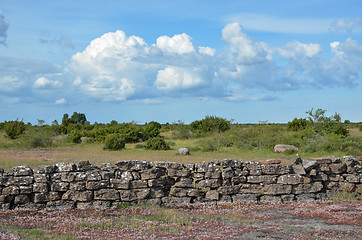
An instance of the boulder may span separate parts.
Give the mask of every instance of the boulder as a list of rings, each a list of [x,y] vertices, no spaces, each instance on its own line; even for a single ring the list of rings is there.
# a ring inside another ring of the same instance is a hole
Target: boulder
[[[279,145],[275,145],[274,150],[275,152],[279,152],[282,153],[286,151],[288,149],[289,149],[297,151],[299,150],[296,146],[283,144],[277,144]]]
[[[176,155],[190,155],[189,149],[187,148],[180,148],[176,153]]]

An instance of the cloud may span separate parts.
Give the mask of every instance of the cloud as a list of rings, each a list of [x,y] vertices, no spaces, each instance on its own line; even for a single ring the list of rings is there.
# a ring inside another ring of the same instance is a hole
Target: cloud
[[[7,92],[13,92],[17,90],[21,87],[22,87],[23,83],[20,81],[18,77],[14,76],[5,75],[1,77],[0,78],[0,84],[1,86],[0,91]]]
[[[221,36],[225,44],[224,51],[217,51],[211,47],[194,45],[191,37],[184,33],[172,37],[164,36],[156,38],[154,43],[148,44],[140,36],[128,36],[122,30],[106,33],[91,41],[84,50],[73,55],[64,68],[40,60],[0,57],[0,86],[1,99],[21,97],[23,101],[31,99],[59,104],[74,103],[84,101],[110,102],[125,101],[147,104],[158,103],[158,99],[189,97],[204,99],[220,98],[226,101],[271,101],[282,91],[304,89],[334,87],[352,87],[361,82],[360,73],[362,69],[362,46],[356,41],[349,38],[344,41],[332,41],[328,49],[317,43],[305,43],[294,40],[282,46],[273,46],[254,38],[244,30],[239,23],[230,23],[222,29]]]
[[[74,49],[75,49],[72,39],[68,37],[69,36],[63,34],[58,38],[52,38],[48,35],[50,35],[48,31],[44,31],[42,35],[39,39],[40,42],[44,44],[56,44],[63,48]]]
[[[229,50],[228,48],[229,53],[234,60],[239,64],[251,64],[264,62],[266,59],[270,59],[270,55],[267,48],[266,44],[262,42],[258,42],[253,39],[242,30],[241,26],[237,23],[233,23],[225,26],[222,32],[222,39],[229,44]]]
[[[0,44],[6,45],[7,33],[8,27],[9,29],[9,25],[5,20],[5,18],[1,11],[0,12]]]
[[[199,47],[199,53],[211,56],[214,56],[216,51],[215,49],[208,47]]]
[[[298,88],[322,88],[335,86],[352,87],[356,85],[360,80],[359,73],[362,69],[362,47],[355,41],[348,38],[344,43],[336,41],[330,43],[330,48],[333,55],[330,59],[323,58],[320,54],[319,46],[309,44],[307,45],[295,42],[292,45],[298,46],[293,48],[290,43],[278,49],[278,53],[289,60],[289,64],[281,69],[282,72],[286,78],[291,80],[291,86],[295,86]]]
[[[158,89],[163,90],[175,90],[193,88],[198,87],[204,83],[202,77],[198,71],[199,70],[191,69],[189,70],[187,69],[175,67],[168,67],[164,69],[159,71],[158,70],[157,78],[155,82],[155,85]]]
[[[67,102],[65,98],[61,98],[55,101],[56,106],[57,105],[62,105],[67,103]]]
[[[61,87],[61,85],[59,81],[55,80],[50,80],[44,77],[40,77],[34,82],[33,87],[33,88],[42,89],[53,88],[57,88]]]
[[[172,37],[162,36],[157,39],[155,44],[148,45],[142,38],[135,36],[127,36],[123,31],[119,31],[107,33],[92,41],[83,52],[76,53],[71,59],[68,69],[76,78],[73,84],[90,97],[104,101],[123,101],[129,99],[138,99],[151,98],[171,95],[176,96],[189,95],[193,96],[213,94],[218,91],[223,95],[222,87],[215,76],[218,67],[214,49],[207,47],[198,48],[193,45],[191,37],[183,33]]]
[[[162,51],[170,53],[184,54],[185,53],[195,52],[195,49],[192,43],[192,41],[191,37],[184,33],[182,34],[176,35],[171,38],[167,36],[162,36],[157,39],[157,47],[161,49]]]
[[[357,31],[361,31],[362,29],[362,19],[358,18],[357,19],[349,20],[343,19],[339,19],[333,22],[330,27],[330,31],[335,32],[344,32],[351,33],[355,30]]]
[[[322,47],[318,44],[311,43],[309,44],[301,43],[298,41],[294,40],[294,41],[288,43],[284,46],[280,48],[277,50],[280,55],[285,58],[301,59],[302,58],[311,58],[316,56],[322,52]]]
[[[60,80],[54,80],[63,76],[58,75],[65,70],[60,67],[45,61],[33,59],[25,59],[6,57],[0,56],[0,94],[9,99],[18,99],[18,101],[28,101],[40,100],[42,101],[51,97],[55,97],[59,94],[64,91],[62,87]],[[49,93],[42,92],[44,93],[33,92],[48,87],[53,87]],[[41,87],[39,88],[33,88],[35,87]],[[69,87],[67,90],[70,91]],[[56,89],[56,91],[52,90]]]

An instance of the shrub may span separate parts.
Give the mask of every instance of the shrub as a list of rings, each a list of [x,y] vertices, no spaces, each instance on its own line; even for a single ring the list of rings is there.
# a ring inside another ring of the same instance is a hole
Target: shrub
[[[153,121],[149,122],[146,126],[145,130],[147,137],[148,138],[153,138],[159,135],[160,134],[161,124],[157,122]]]
[[[81,142],[82,134],[78,131],[72,131],[69,135],[68,133],[68,138],[71,142],[75,143],[79,143]]]
[[[287,127],[287,129],[295,131],[303,130],[307,128],[308,122],[307,120],[302,118],[300,119],[295,118],[292,122],[288,122]]]
[[[14,120],[16,121],[5,122],[5,132],[10,139],[15,139],[19,138],[19,137],[25,130],[25,125],[23,121]]]
[[[125,142],[124,138],[117,134],[110,134],[112,135],[108,135],[105,140],[105,145],[103,149],[106,150],[110,150],[115,151],[120,150],[124,148],[125,148]]]
[[[51,147],[53,144],[53,132],[49,129],[47,129],[43,127],[35,127],[27,130],[24,135],[21,139],[25,146],[30,148],[34,148]]]
[[[152,138],[147,141],[145,145],[145,148],[149,150],[170,150],[170,147],[162,137],[158,136],[159,137]]]
[[[173,126],[173,135],[175,138],[186,139],[190,138],[191,136],[191,132],[189,126],[187,125],[183,122],[179,120],[171,126]]]
[[[223,118],[218,117],[214,116],[206,116],[204,119],[195,121],[190,124],[190,126],[193,131],[197,131],[201,135],[214,132],[224,132],[230,129],[230,126],[231,122]]]

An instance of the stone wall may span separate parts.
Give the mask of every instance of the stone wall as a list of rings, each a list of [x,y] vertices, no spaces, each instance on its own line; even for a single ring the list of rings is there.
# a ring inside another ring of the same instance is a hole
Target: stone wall
[[[14,166],[11,171],[0,170],[0,209],[40,209],[101,208],[116,207],[126,203],[141,203],[146,202],[165,205],[177,205],[208,202],[267,201],[285,202],[286,201],[324,199],[337,191],[347,191],[362,194],[362,168],[361,163],[352,158],[348,158],[343,162],[338,158],[320,158],[309,161],[298,159],[291,165],[281,165],[276,161],[265,161],[264,165],[259,162],[245,162],[235,159],[227,159],[219,161],[185,164],[161,162],[152,163],[143,161],[119,161],[114,164],[103,164],[99,167],[91,165],[88,161],[81,161],[77,164],[71,163],[59,163],[52,166],[45,166],[33,169],[26,166]]]

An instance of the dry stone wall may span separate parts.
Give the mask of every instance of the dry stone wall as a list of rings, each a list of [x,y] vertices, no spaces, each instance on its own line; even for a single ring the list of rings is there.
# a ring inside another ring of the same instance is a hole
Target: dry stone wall
[[[0,168],[0,209],[45,209],[96,208],[118,207],[126,203],[149,203],[165,205],[180,205],[194,203],[246,201],[250,202],[267,201],[283,202],[287,201],[325,199],[330,195],[338,191],[354,192],[358,194],[362,194],[362,168],[361,163],[352,158],[346,158],[343,163],[340,158],[320,158],[306,161],[298,159],[291,165],[280,165],[278,161],[270,161],[265,164],[258,162],[245,162],[235,159],[187,164],[165,162],[127,161],[119,161],[114,164],[103,164],[99,167],[91,165],[88,161],[81,161],[77,164],[71,163],[59,163],[52,166],[45,166],[33,169],[26,166],[15,166],[9,172]]]

